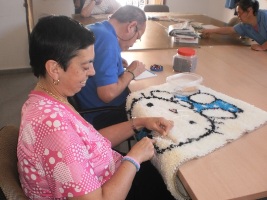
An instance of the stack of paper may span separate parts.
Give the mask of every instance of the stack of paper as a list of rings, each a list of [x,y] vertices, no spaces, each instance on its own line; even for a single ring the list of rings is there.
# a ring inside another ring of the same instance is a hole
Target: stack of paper
[[[174,41],[176,42],[185,43],[198,43],[198,40],[199,36],[195,30],[191,25],[189,22],[184,22],[175,24],[169,26],[168,31],[169,35],[174,37]]]
[[[157,76],[156,74],[148,70],[145,70],[144,72],[139,75],[140,76],[135,77],[135,80],[146,79],[144,78],[149,78]]]
[[[159,21],[171,21],[171,19],[167,16],[151,16],[153,17],[148,16],[149,21],[150,20]]]
[[[198,37],[194,37],[183,35],[182,36],[178,35],[179,36],[174,36],[174,42],[177,43],[185,43],[198,44],[199,37],[198,39]]]

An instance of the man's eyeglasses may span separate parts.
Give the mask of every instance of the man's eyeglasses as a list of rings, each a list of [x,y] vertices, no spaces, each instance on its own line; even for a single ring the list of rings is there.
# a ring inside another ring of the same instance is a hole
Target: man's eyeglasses
[[[141,43],[141,37],[137,26],[136,25],[135,32],[137,33],[137,37],[136,41],[140,41]]]

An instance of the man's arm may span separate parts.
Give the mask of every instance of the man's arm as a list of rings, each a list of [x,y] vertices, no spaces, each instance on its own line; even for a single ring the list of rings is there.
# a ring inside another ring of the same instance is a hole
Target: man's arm
[[[95,0],[91,0],[90,2],[90,0],[86,0],[83,7],[81,11],[81,16],[83,17],[87,17],[91,16],[92,11],[94,8],[96,4],[96,1]]]
[[[114,99],[118,96],[127,88],[129,84],[135,77],[139,75],[144,71],[145,71],[145,65],[141,62],[137,61],[133,61],[129,66],[125,72],[118,78],[118,82],[113,84],[105,85],[107,86],[102,86],[97,88],[97,92],[99,97],[103,102],[108,103]]]

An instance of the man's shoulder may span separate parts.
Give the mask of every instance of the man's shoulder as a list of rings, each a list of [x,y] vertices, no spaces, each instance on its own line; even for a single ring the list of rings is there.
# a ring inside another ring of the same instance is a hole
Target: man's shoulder
[[[95,32],[104,33],[112,33],[113,28],[111,24],[107,21],[103,21],[101,22],[97,22],[93,24],[87,25],[87,28],[91,30],[95,33]]]
[[[96,41],[95,46],[105,43],[106,46],[107,44],[106,48],[108,48],[108,46],[114,47],[115,46],[118,44],[115,30],[114,29],[111,24],[107,21],[99,23],[97,23],[90,25],[88,28],[93,31],[94,35],[95,35]]]

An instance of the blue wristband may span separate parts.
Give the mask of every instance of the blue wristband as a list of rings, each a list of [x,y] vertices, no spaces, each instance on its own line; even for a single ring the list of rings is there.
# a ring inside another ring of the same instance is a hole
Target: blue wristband
[[[132,163],[136,168],[137,173],[140,169],[140,165],[136,160],[131,157],[127,156],[124,156],[122,159],[122,161],[128,161]]]

